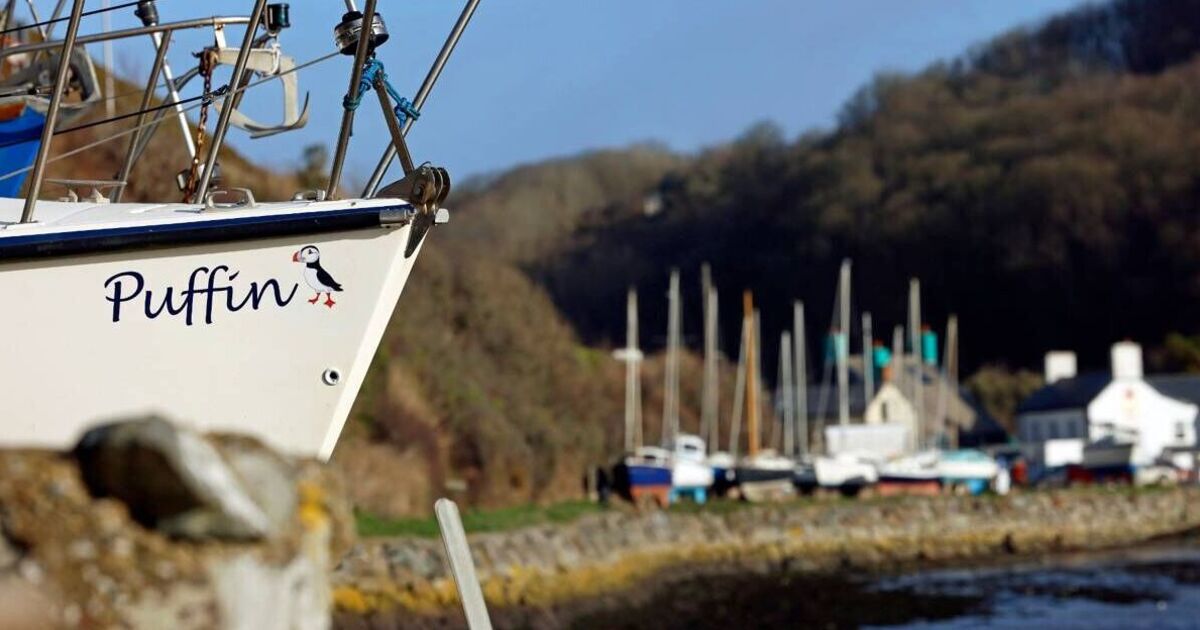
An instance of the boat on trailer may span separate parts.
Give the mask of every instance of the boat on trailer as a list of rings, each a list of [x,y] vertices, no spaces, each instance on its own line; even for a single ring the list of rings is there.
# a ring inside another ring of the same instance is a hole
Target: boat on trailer
[[[0,199],[0,290],[11,299],[1,314],[0,377],[5,383],[6,420],[0,428],[3,444],[60,448],[71,444],[92,423],[122,416],[156,413],[201,429],[248,433],[290,453],[329,457],[430,227],[449,218],[442,205],[451,185],[445,169],[415,165],[404,139],[477,5],[469,0],[413,101],[397,97],[375,53],[388,34],[374,0],[367,0],[361,12],[351,6],[334,30],[338,51],[353,58],[345,111],[327,190],[300,192],[290,201],[258,201],[249,190],[222,190],[216,177],[218,155],[231,123],[256,134],[254,122],[237,112],[238,99],[257,85],[289,76],[301,66],[283,64],[267,71],[253,61],[264,51],[277,50],[277,39],[290,22],[287,5],[255,1],[249,16],[207,18],[159,24],[152,0],[137,3],[143,27],[86,36],[78,33],[84,1],[75,0],[71,9],[63,40],[32,38],[0,50],[0,60],[47,51],[57,56],[55,82],[35,97],[29,117],[38,133],[18,142],[36,146],[30,164],[2,163],[0,181],[28,176],[27,197]],[[72,130],[59,124],[66,90],[77,75],[84,43],[141,36],[154,44],[155,60],[133,128],[109,138],[128,141],[126,157],[111,181],[45,180],[51,139]],[[212,27],[215,41],[200,57],[233,59],[229,84],[196,97],[197,107],[219,106],[220,117],[208,134],[207,151],[197,150],[181,177],[181,198],[157,203],[120,202],[131,169],[160,120],[151,115],[172,110],[190,128],[166,60],[172,32]],[[391,133],[388,149],[361,196],[341,197],[339,182],[357,101],[374,89]],[[381,189],[380,180],[397,156],[406,175]],[[225,29],[233,24],[246,27],[240,47],[225,47]],[[38,200],[43,184],[63,187],[67,193],[58,201]],[[297,115],[284,122],[293,129],[303,123]],[[11,2],[3,23],[15,24]],[[156,96],[165,77],[167,96]]]
[[[670,452],[663,448],[651,446],[640,446],[633,453],[622,458],[614,468],[613,482],[615,490],[623,497],[636,505],[654,505],[665,508],[671,503],[673,487],[673,466]]]
[[[878,493],[883,496],[906,495],[925,495],[930,496],[940,494],[942,487],[942,472],[939,467],[939,459],[937,451],[925,451],[919,453],[898,457],[881,463],[878,470]]]
[[[995,458],[985,452],[972,449],[938,451],[937,468],[944,488],[953,492],[978,495],[992,488],[1000,471],[1000,467]]]

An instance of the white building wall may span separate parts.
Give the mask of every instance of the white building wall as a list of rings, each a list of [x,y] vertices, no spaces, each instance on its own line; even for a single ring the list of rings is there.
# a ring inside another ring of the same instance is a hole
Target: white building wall
[[[1113,381],[1092,400],[1087,409],[1090,442],[1112,437],[1115,442],[1137,442],[1134,452],[1134,463],[1142,465],[1152,463],[1166,447],[1193,447],[1196,443],[1196,422],[1198,409],[1195,404],[1179,401],[1165,396],[1140,379],[1128,378]]]
[[[865,410],[864,419],[866,424],[900,423],[909,425],[910,429],[914,428],[916,415],[913,405],[893,383],[887,382],[882,385]]]
[[[864,423],[868,425],[892,425],[904,428],[903,433],[906,437],[908,450],[915,451],[917,447],[915,442],[917,434],[917,425],[916,414],[914,406],[893,382],[885,382],[867,406],[864,412]]]

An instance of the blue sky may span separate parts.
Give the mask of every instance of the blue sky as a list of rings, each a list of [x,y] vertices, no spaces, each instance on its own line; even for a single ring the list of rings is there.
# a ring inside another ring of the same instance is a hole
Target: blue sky
[[[689,151],[730,139],[758,120],[775,120],[789,135],[830,126],[843,102],[878,71],[914,71],[1005,31],[1080,4],[1074,0],[484,0],[409,139],[415,158],[445,164],[460,182],[464,177],[550,157],[647,140],[658,140],[677,150]],[[451,0],[381,0],[380,7],[394,37],[379,52],[394,83],[404,95],[414,93],[462,5]],[[301,89],[311,91],[312,115],[307,129],[255,142],[234,129],[229,141],[258,161],[274,167],[294,166],[304,145],[335,140],[351,59],[340,56],[301,74]],[[302,62],[332,51],[331,29],[345,9],[342,0],[300,0],[291,2],[293,27],[281,37],[285,50]],[[373,99],[361,107],[346,169],[350,178],[364,179],[386,143],[386,130]],[[115,53],[117,70],[144,76],[154,56],[147,39],[118,44]],[[211,41],[211,31],[195,31],[178,37],[170,58],[177,69],[194,63],[188,53]],[[246,108],[252,114],[269,120],[279,106],[273,89],[250,94]],[[181,0],[158,0],[163,20],[198,16],[200,3]],[[202,4],[207,14],[247,13],[250,1],[211,0]],[[128,9],[113,17],[116,29],[138,24]],[[99,30],[99,18],[90,18],[84,32]],[[229,41],[236,46],[241,34],[230,31]]]

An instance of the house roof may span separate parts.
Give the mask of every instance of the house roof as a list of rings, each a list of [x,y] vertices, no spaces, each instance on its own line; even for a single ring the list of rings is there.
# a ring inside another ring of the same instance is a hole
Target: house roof
[[[1017,411],[1019,414],[1068,409],[1076,409],[1086,407],[1111,381],[1111,376],[1107,373],[1086,373],[1067,379],[1061,379],[1036,391],[1019,404]]]
[[[1193,403],[1200,404],[1200,374],[1173,374],[1171,375],[1152,375],[1146,378],[1147,382],[1162,394],[1175,399]]]
[[[1055,382],[1036,391],[1022,402],[1018,407],[1018,413],[1030,413],[1068,409],[1076,409],[1086,407],[1112,380],[1109,372],[1094,372]],[[1145,382],[1162,394],[1174,399],[1200,404],[1200,375],[1184,374],[1152,375],[1145,377]]]

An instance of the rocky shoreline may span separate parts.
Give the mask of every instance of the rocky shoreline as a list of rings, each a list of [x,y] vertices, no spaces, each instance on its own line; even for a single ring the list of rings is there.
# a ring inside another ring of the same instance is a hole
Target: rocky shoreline
[[[0,627],[134,627],[329,628],[394,628],[461,627],[462,619],[439,539],[373,538],[354,542],[353,522],[343,485],[331,469],[311,460],[284,457],[245,437],[195,434],[154,418],[103,425],[85,435],[73,451],[0,450]],[[1144,489],[1094,487],[990,497],[923,497],[812,501],[759,505],[725,502],[642,513],[620,505],[570,521],[469,537],[485,596],[498,627],[562,627],[607,617],[602,613],[646,604],[686,583],[703,592],[706,576],[720,576],[728,585],[758,574],[770,583],[857,571],[881,571],[1035,556],[1039,553],[1127,546],[1200,528],[1200,487]]]
[[[1133,490],[1126,488],[1087,488],[996,497],[932,497],[797,503],[762,506],[718,506],[693,512],[634,512],[614,510],[565,525],[531,527],[511,532],[471,536],[471,545],[493,617],[515,626],[560,627],[594,611],[644,601],[674,581],[702,575],[774,572],[805,574],[850,570],[885,570],[1073,550],[1097,549],[1136,544],[1200,527],[1200,510],[1190,504],[1200,498],[1199,488]],[[454,591],[441,560],[440,541],[419,539],[362,540],[341,563],[334,576],[337,625],[348,628],[437,627],[459,624]]]
[[[0,449],[0,628],[121,627],[320,629],[330,627],[331,590],[330,571],[354,541],[353,521],[339,478],[314,460],[284,457],[245,436],[200,435],[151,418],[99,426],[86,434],[72,452]]]

